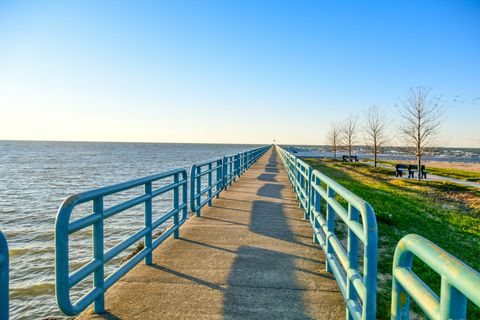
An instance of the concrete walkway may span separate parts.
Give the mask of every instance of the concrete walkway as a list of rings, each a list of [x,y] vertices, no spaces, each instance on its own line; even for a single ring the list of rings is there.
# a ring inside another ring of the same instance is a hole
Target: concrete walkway
[[[90,309],[81,315],[79,319],[231,319],[345,319],[345,304],[332,275],[325,272],[324,257],[322,250],[312,243],[312,232],[300,209],[276,151],[271,149],[226,191],[222,191],[220,199],[215,200],[212,207],[205,207],[200,218],[193,217],[182,227],[179,239],[169,239],[154,252],[153,266],[138,265],[107,292],[105,300],[108,313],[93,316]]]

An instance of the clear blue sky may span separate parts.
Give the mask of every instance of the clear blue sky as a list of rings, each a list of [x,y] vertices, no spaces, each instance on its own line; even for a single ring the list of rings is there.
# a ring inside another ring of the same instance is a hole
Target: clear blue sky
[[[198,142],[269,143],[275,137],[278,143],[323,144],[330,120],[341,120],[353,112],[359,115],[372,104],[380,105],[387,116],[394,119],[397,113],[394,106],[411,86],[424,85],[442,97],[448,107],[440,141],[441,145],[480,147],[480,99],[475,100],[480,94],[480,1],[263,1],[32,1],[0,1],[0,139]]]

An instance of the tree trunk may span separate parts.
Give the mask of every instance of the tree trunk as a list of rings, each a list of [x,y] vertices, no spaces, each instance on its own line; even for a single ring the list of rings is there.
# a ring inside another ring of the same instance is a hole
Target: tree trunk
[[[419,154],[417,157],[418,174],[418,181],[420,181],[422,177],[421,174],[421,157]]]

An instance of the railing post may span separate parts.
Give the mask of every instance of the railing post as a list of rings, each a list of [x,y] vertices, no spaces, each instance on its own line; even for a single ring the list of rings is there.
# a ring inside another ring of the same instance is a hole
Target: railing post
[[[182,204],[184,204],[184,206],[182,214],[182,221],[185,221],[187,217],[188,213],[187,202],[188,202],[187,189],[187,176],[186,171],[183,171],[182,174],[182,181],[185,181],[183,182],[182,191]]]
[[[230,176],[229,181],[229,185],[231,186],[234,179],[234,156],[233,159],[230,159],[229,164],[229,174]]]
[[[145,203],[145,214],[144,219],[145,227],[147,231],[144,238],[145,247],[148,252],[144,259],[144,263],[147,265],[152,265],[152,182],[147,182],[145,185],[145,194],[151,196]]]
[[[196,168],[196,178],[195,182],[196,192],[195,198],[196,206],[196,216],[199,217],[201,216],[201,207],[202,197],[200,193],[201,191],[201,180],[202,182],[201,175],[201,168],[202,167],[198,166]]]
[[[391,320],[406,320],[410,319],[410,296],[396,278],[395,275],[395,271],[396,267],[401,267],[411,269],[413,259],[413,255],[410,251],[401,256],[401,258],[399,261],[395,259],[396,257],[394,256],[392,276],[392,291],[391,314]]]
[[[93,225],[93,258],[101,262],[99,266],[94,272],[94,287],[100,289],[101,294],[94,302],[94,313],[104,313],[105,311],[104,294],[105,290],[104,283],[104,262],[103,264],[104,256],[104,232],[103,209],[103,196],[93,200],[93,209],[94,213],[103,216],[100,220]]]
[[[300,176],[298,168],[297,161],[296,159],[295,162],[295,187],[296,199],[299,200],[300,200],[299,190],[299,186],[300,180],[299,182]],[[301,201],[299,201],[299,206],[301,209]]]
[[[2,232],[0,230],[0,319],[8,320],[9,316],[9,259],[8,244]]]
[[[196,172],[196,166],[195,164],[191,167],[190,178],[190,207],[192,212],[196,212],[195,196],[195,192]]]
[[[359,239],[351,229],[352,228],[348,228],[347,235],[347,247],[348,269],[358,269],[358,245]],[[358,295],[351,278],[347,277],[346,289],[347,299],[352,299],[350,300],[355,301],[358,299]],[[359,218],[359,213],[357,209],[349,204],[348,216],[348,220],[358,222]],[[350,312],[348,306],[346,309],[346,319],[354,319],[353,315]]]
[[[174,234],[174,238],[178,238],[179,236],[179,211],[178,213],[179,205],[179,186],[176,186],[173,190],[173,203],[174,209],[176,212],[174,215],[174,225],[176,229],[175,228]],[[179,173],[175,173],[174,176],[174,183],[177,184],[179,183]]]
[[[321,214],[321,197],[320,193],[312,188],[312,192],[314,193],[315,201],[314,199],[315,205],[314,203],[315,209],[315,211],[319,214]],[[313,217],[314,221],[313,222],[313,226],[315,229],[319,229],[320,227],[318,220],[314,215]],[[319,243],[314,230],[313,233],[313,237],[314,243]],[[320,186],[320,179],[317,177],[315,177],[316,181],[315,182],[316,185]]]
[[[364,265],[364,281],[366,289],[366,295],[363,307],[363,309],[367,319],[376,317],[377,295],[377,273],[378,251],[378,237],[376,221],[373,209],[369,204],[366,204],[366,210],[365,217],[372,219],[367,222],[368,226],[368,231],[365,236],[364,245],[364,254],[365,258]]]
[[[227,168],[226,159],[227,159],[224,155],[223,159],[222,168],[223,173],[222,176],[223,180],[222,178],[223,183],[222,183],[224,191],[225,189],[226,191],[228,187],[227,184]]]
[[[238,178],[240,175],[240,153],[235,156],[235,174]]]
[[[451,319],[466,319],[467,309],[467,298],[457,289],[450,284],[445,276],[442,275],[441,280],[440,307],[440,314],[442,320]]]
[[[220,195],[220,192],[219,192],[223,187],[223,177],[222,173],[223,171],[222,160],[220,159],[221,160],[217,160],[217,164],[216,179],[216,194],[217,192],[216,198],[218,199]]]
[[[208,178],[208,195],[209,199],[208,204],[210,206],[212,206],[212,188],[213,188],[212,184],[213,176],[212,169],[213,167],[211,161],[208,165],[208,171],[209,169]]]
[[[305,220],[309,220],[310,219],[311,203],[311,186],[312,172],[312,168],[313,167],[309,166],[307,172],[307,176],[308,176],[306,185],[307,189],[306,191],[307,197],[307,207],[305,211]]]
[[[247,152],[244,152],[242,156],[242,174],[246,172],[246,158]]]
[[[328,204],[327,205],[327,209],[326,216],[327,224],[326,245],[327,250],[326,255],[332,254],[333,256],[333,249],[331,243],[330,238],[334,233],[334,219],[335,213],[333,208]],[[327,194],[328,198],[335,198],[335,191],[327,185]],[[326,261],[326,271],[328,272],[332,272],[332,269],[328,262],[327,258]]]

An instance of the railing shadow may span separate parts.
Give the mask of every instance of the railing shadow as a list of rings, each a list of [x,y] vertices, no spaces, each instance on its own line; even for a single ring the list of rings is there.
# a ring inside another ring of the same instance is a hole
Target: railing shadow
[[[282,192],[285,187],[284,185],[278,184],[267,183],[262,186],[258,189],[257,195],[265,197],[275,198],[278,199],[282,199]]]
[[[250,246],[241,246],[238,250],[233,266],[228,278],[228,285],[224,295],[224,319],[310,319],[305,312],[305,308],[302,302],[302,295],[294,275],[295,269],[295,262],[293,257],[283,253]]]
[[[266,319],[270,318],[281,319],[308,319],[302,299],[302,291],[296,279],[296,272],[304,272],[296,267],[296,259],[300,259],[301,257],[250,245],[242,245],[238,249],[228,277],[226,290],[224,294],[224,318],[229,319]],[[266,200],[253,200],[250,219],[248,228],[252,233],[296,244],[300,244],[295,238],[289,226],[285,211],[284,204]],[[281,199],[285,185],[274,183],[279,172],[278,156],[274,150],[269,157],[261,174],[256,178],[263,183],[258,190],[257,195],[268,198]]]
[[[276,182],[276,174],[268,173],[261,173],[257,178],[258,180],[263,181]]]

